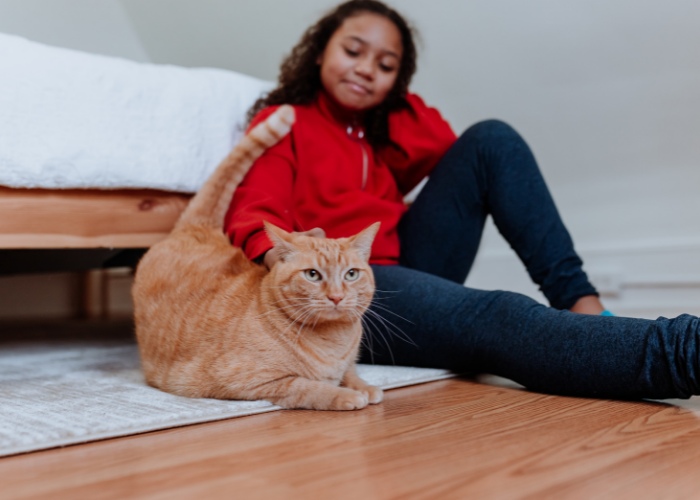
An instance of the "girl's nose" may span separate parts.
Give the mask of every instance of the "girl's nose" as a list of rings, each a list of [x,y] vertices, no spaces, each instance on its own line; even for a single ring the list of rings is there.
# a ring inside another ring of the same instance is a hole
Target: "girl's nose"
[[[358,61],[355,67],[356,73],[366,78],[371,79],[373,78],[373,69],[371,61],[367,58],[363,58]]]

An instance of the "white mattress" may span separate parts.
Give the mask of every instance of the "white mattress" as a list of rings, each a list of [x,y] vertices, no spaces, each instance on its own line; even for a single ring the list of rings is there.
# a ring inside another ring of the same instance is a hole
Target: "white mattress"
[[[0,185],[27,188],[151,188],[185,192],[196,192],[211,171],[240,138],[245,127],[245,114],[255,100],[272,87],[272,83],[227,70],[147,64],[43,45],[19,37],[0,34]]]

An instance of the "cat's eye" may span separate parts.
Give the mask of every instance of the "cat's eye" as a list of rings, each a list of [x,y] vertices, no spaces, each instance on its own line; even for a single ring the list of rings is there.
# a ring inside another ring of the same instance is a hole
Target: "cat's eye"
[[[314,269],[308,269],[303,271],[305,278],[309,281],[314,282],[318,282],[322,280],[322,276],[320,272]]]
[[[351,269],[346,272],[345,276],[345,280],[348,281],[355,281],[359,278],[360,274],[359,270],[357,269]]]

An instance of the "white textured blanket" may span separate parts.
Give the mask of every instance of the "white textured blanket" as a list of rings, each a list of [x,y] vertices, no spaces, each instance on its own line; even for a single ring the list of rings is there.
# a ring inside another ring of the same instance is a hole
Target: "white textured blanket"
[[[240,138],[244,128],[247,109],[261,94],[271,88],[272,83],[229,71],[203,68],[195,69],[142,63],[43,45],[19,37],[0,34],[0,185],[15,187],[78,188],[150,188],[189,192],[196,191],[211,171]]]

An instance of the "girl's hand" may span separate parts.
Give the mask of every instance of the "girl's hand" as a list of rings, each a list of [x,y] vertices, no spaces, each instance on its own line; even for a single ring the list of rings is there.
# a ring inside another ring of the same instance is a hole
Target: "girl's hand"
[[[292,234],[310,236],[308,237],[325,238],[326,236],[325,231],[321,228],[317,227],[310,230],[303,232],[296,232]]]
[[[281,253],[277,247],[274,247],[265,254],[263,262],[267,269],[271,269],[273,265],[279,261]],[[325,232],[322,228],[318,228],[318,227],[304,232],[294,232],[293,234],[319,238],[326,238]]]

